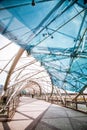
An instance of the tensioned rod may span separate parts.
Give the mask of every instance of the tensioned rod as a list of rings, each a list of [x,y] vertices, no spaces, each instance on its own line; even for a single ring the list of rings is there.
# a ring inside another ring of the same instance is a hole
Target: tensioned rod
[[[15,58],[11,67],[9,71],[5,82],[4,89],[6,92],[7,86],[8,86],[11,75],[16,65],[24,51],[23,47],[22,49],[21,47],[18,52],[16,57]]]
[[[31,2],[25,2],[27,3],[23,3],[14,5],[9,6],[9,5],[5,7],[0,7],[0,10],[4,10],[14,8],[22,7],[23,6],[27,6],[31,5]],[[42,1],[38,1],[34,3],[36,3],[47,2],[52,1],[54,0],[44,0]]]

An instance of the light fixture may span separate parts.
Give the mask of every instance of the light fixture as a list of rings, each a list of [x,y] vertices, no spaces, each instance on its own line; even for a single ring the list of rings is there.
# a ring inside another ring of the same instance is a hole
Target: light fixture
[[[35,0],[32,0],[32,6],[35,6]]]

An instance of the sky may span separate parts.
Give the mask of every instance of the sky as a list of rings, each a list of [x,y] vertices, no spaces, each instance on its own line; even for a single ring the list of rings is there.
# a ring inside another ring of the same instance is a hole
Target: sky
[[[19,46],[13,43],[12,44],[11,41],[6,38],[0,34],[0,70],[1,68],[2,70],[9,61],[17,52],[19,50]],[[7,73],[5,72],[1,73],[1,70],[0,71],[1,75],[0,73],[0,84],[4,84],[5,82],[6,77]],[[5,70],[8,71],[11,64],[9,64],[8,67],[7,66]],[[9,44],[10,43],[11,43],[11,44],[3,49],[2,49],[5,45]]]

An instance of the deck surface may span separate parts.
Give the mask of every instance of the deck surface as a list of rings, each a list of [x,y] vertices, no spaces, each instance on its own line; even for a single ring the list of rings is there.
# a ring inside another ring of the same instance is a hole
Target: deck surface
[[[25,97],[21,97],[19,106],[18,107],[15,114],[12,119],[11,121],[5,122],[0,122],[0,130],[87,130],[87,114],[81,113],[77,111],[76,111],[66,108],[53,104],[51,104],[47,102],[40,100],[35,99],[33,98]]]

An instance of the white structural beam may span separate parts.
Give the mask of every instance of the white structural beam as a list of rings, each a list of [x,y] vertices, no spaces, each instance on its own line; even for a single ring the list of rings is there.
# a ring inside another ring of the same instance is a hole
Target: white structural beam
[[[4,90],[5,92],[9,83],[10,78],[12,73],[15,68],[15,67],[18,62],[24,51],[24,49],[22,48],[20,48],[12,64],[8,73],[4,87]]]

